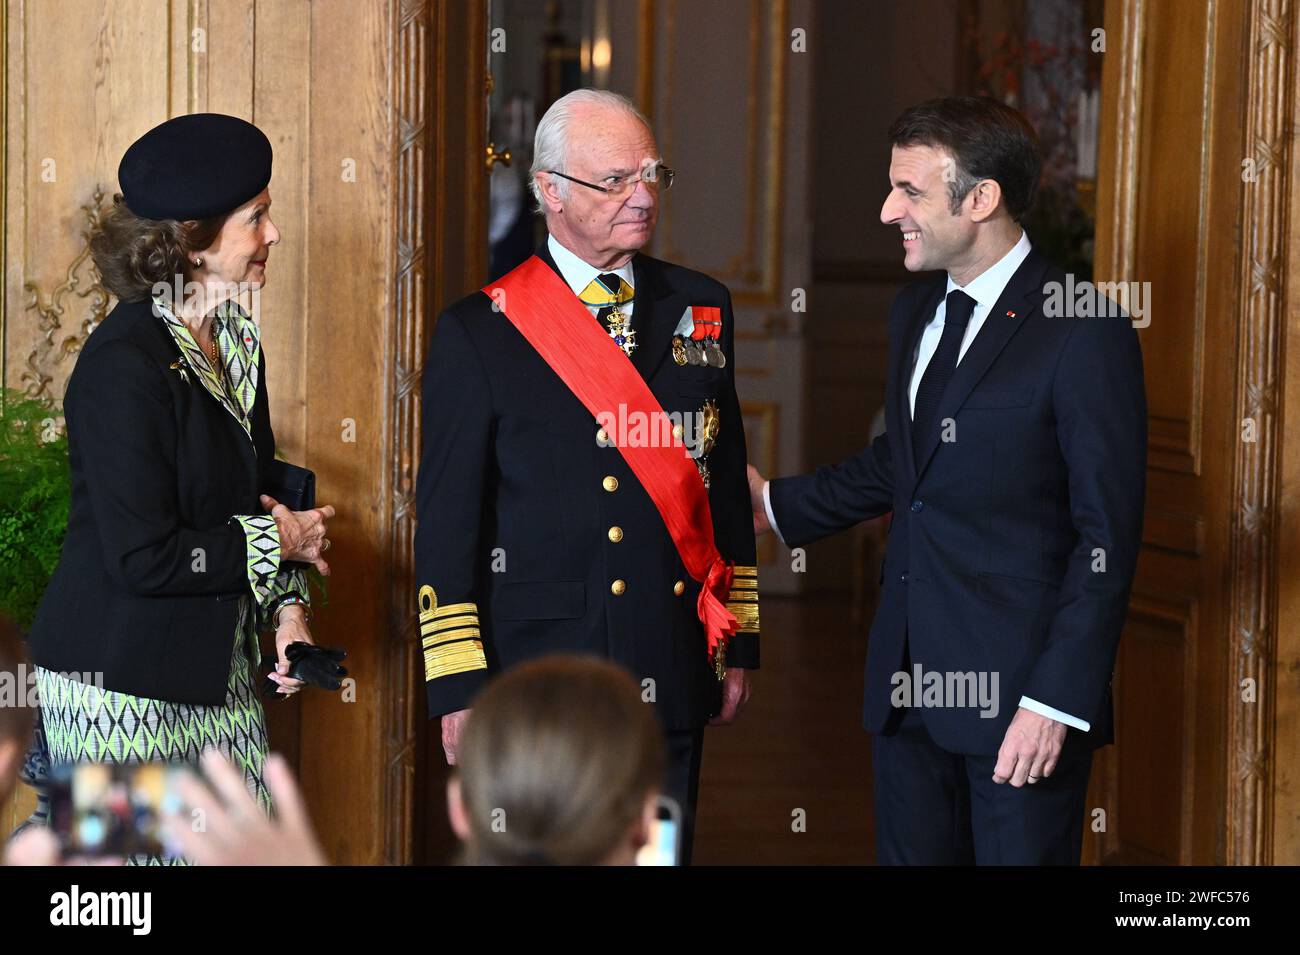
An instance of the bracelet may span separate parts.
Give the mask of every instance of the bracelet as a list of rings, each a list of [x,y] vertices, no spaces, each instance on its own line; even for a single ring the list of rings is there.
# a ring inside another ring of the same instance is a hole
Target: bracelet
[[[305,622],[309,622],[312,618],[310,605],[306,599],[295,594],[291,594],[283,597],[278,601],[272,616],[272,629],[278,629],[280,624],[280,615],[282,610],[286,607],[292,605],[300,605],[304,608],[305,614]]]

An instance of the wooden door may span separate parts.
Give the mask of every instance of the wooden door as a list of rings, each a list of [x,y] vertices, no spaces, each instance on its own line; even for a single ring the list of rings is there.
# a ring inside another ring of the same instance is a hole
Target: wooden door
[[[1240,0],[1188,4],[1171,0],[1109,0],[1106,12],[1096,268],[1099,280],[1147,283],[1149,323],[1140,329],[1150,413],[1147,497],[1143,547],[1115,683],[1118,745],[1102,753],[1093,774],[1088,852],[1092,861],[1164,864],[1236,864],[1296,859],[1296,705],[1279,691],[1296,688],[1297,624],[1279,609],[1296,605],[1297,591],[1277,565],[1296,567],[1297,547],[1277,530],[1296,525],[1283,493],[1295,494],[1296,450],[1284,454],[1284,397],[1296,388],[1282,361],[1288,299],[1289,179],[1295,176],[1290,134],[1295,114],[1296,11],[1289,4]]]

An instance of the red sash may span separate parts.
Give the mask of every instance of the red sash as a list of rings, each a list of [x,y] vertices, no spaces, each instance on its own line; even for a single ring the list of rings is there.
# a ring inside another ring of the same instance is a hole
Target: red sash
[[[535,255],[483,290],[594,417],[618,414],[619,405],[625,405],[628,416],[641,412],[645,421],[660,422],[665,414],[644,380],[618,345],[610,338],[568,286],[544,261]],[[711,658],[720,643],[735,633],[739,623],[725,605],[732,582],[733,564],[722,559],[716,547],[708,496],[697,468],[682,446],[626,446],[620,441],[615,445],[656,506],[691,577],[702,585],[697,603],[697,613],[704,626]]]

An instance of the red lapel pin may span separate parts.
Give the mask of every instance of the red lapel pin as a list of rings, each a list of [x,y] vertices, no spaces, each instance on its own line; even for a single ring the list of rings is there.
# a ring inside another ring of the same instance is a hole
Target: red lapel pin
[[[1013,311],[1008,310],[1005,315],[1010,318],[1015,318],[1017,314]]]

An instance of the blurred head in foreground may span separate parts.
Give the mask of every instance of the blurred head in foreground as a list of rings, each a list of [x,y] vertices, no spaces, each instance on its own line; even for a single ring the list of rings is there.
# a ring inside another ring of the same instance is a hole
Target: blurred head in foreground
[[[594,658],[554,656],[512,668],[496,679],[476,699],[461,741],[457,768],[447,787],[451,826],[464,845],[464,861],[481,865],[630,865],[649,836],[664,772],[663,732],[631,676],[617,666]]]
[[[0,804],[8,797],[16,780],[23,754],[30,740],[33,715],[33,710],[26,705],[28,690],[22,667],[25,657],[23,644],[16,627],[7,619],[0,615]]]

